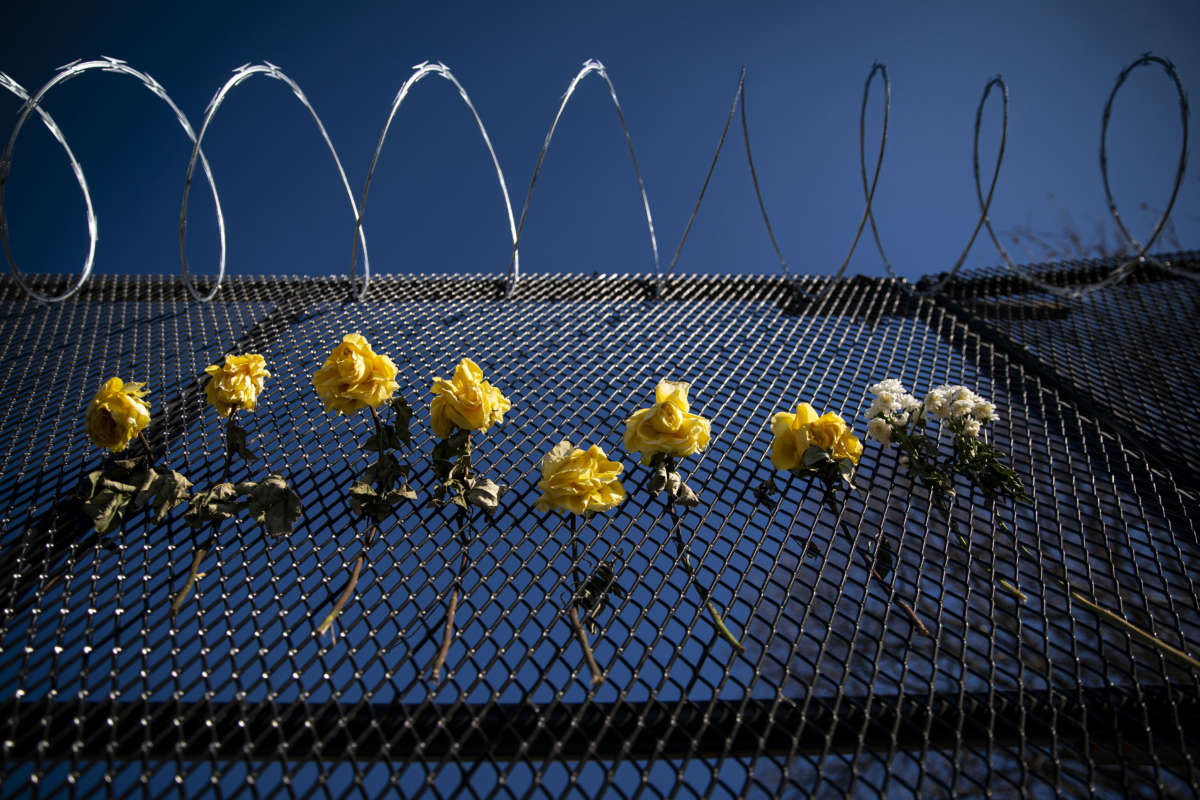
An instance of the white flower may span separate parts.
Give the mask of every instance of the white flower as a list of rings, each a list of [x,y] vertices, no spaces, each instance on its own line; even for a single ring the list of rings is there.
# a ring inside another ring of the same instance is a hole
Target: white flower
[[[973,437],[978,438],[981,428],[981,422],[973,417],[966,417],[962,422],[963,432]]]
[[[972,410],[971,415],[981,422],[991,422],[997,419],[995,408],[993,404],[979,397]]]
[[[871,419],[868,423],[867,430],[868,437],[880,442],[884,445],[890,445],[892,441],[892,434],[893,430],[892,425],[882,416]]]
[[[891,378],[882,381],[869,387],[868,391],[876,396],[886,393],[899,395],[900,394],[905,394],[906,390],[902,384],[898,379]]]
[[[975,404],[973,399],[971,397],[955,400],[950,406],[949,414],[951,418],[956,419],[970,416]]]
[[[945,421],[949,414],[949,405],[947,401],[947,390],[951,387],[943,386],[932,390],[927,394],[924,404],[927,413],[931,414],[940,421]]]

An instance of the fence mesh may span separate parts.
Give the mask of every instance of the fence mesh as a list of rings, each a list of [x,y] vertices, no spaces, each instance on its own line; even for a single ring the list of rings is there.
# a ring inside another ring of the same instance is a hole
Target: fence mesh
[[[1200,636],[1195,405],[1197,283],[1151,269],[1076,302],[1042,294],[1000,272],[961,275],[932,297],[892,279],[670,278],[657,299],[653,282],[635,276],[527,277],[509,298],[491,276],[377,278],[366,301],[350,302],[345,283],[316,279],[231,279],[211,304],[194,303],[176,278],[94,278],[72,299],[48,308],[28,299],[12,281],[0,282],[0,547],[0,763],[3,793],[357,797],[394,787],[412,795],[533,798],[609,792],[622,797],[910,793],[922,796],[1185,796],[1200,793],[1196,734],[1200,673],[1096,608],[1102,608],[1195,659]],[[193,597],[170,614],[199,539],[177,510],[161,525],[139,516],[118,533],[96,536],[70,499],[82,474],[100,459],[86,441],[81,414],[101,381],[114,374],[149,383],[154,421],[147,433],[158,457],[203,487],[218,481],[224,461],[220,421],[204,403],[204,367],[228,352],[261,352],[273,375],[256,412],[245,420],[264,462],[237,467],[245,478],[279,470],[300,493],[305,512],[294,535],[274,540],[249,523],[225,523]],[[803,400],[861,423],[867,385],[895,376],[920,393],[944,382],[970,385],[999,406],[996,441],[1031,488],[1033,503],[992,509],[961,492],[949,521],[880,446],[868,442],[850,499],[838,515],[822,504],[820,487],[774,473],[769,457],[771,416]],[[348,481],[365,466],[370,418],[327,415],[310,378],[341,334],[357,331],[398,364],[401,393],[417,410],[409,454],[419,495],[385,522],[332,638],[314,636],[362,548],[365,525],[347,509]],[[428,676],[461,554],[453,511],[430,506],[428,384],[470,355],[515,407],[477,446],[482,470],[512,486],[492,520],[475,519],[456,636],[440,683]],[[565,522],[533,510],[541,456],[563,438],[600,445],[625,463],[629,501],[581,528],[587,563],[616,558],[620,588],[592,643],[608,680],[593,691],[566,613],[573,571]],[[718,638],[671,544],[666,506],[646,493],[647,471],[621,449],[622,423],[664,377],[691,380],[694,410],[713,419],[713,445],[683,464],[702,504],[682,518],[686,543],[703,585],[747,646],[740,657]],[[1046,280],[1088,281],[1101,264],[1038,267]],[[755,487],[775,474],[778,503],[756,503]],[[880,548],[895,562],[884,582],[868,571]],[[908,602],[931,634],[923,635],[895,600]],[[1195,254],[1179,254],[1175,265],[1195,269]]]

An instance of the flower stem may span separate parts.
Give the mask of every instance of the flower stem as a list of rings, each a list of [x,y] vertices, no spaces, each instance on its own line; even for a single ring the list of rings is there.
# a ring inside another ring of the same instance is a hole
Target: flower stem
[[[918,630],[926,636],[932,638],[932,634],[909,603],[897,595],[897,590],[894,583],[889,583],[879,572],[870,556],[860,550],[859,552],[871,574],[880,582],[888,588],[889,596],[889,602],[893,602],[903,610],[909,617]]]
[[[378,524],[374,524],[368,531],[365,543],[356,559],[349,579],[346,586],[335,602],[333,607],[316,628],[314,634],[317,638],[330,631],[345,605],[353,595],[359,578],[366,559],[366,553],[379,529]],[[382,441],[382,422],[374,407],[367,406],[371,413],[377,433]]]
[[[318,637],[331,630],[334,623],[345,605],[353,594],[363,566],[365,562],[366,548],[370,546],[378,529],[378,525],[373,525],[369,530],[365,545],[363,550],[356,559],[351,575],[346,587],[336,601],[330,612],[317,627],[314,635]]]
[[[998,578],[990,565],[980,560],[979,562],[1000,587],[1013,596],[1021,602],[1028,602],[1028,596],[1008,580],[1004,578]],[[962,546],[969,551],[970,546],[966,539],[956,531],[958,539]],[[951,520],[950,525],[953,530],[955,526]]]
[[[863,552],[858,551],[871,575],[888,589],[888,602],[894,603],[906,613],[917,629],[927,637],[933,638],[932,634],[910,604],[904,599],[898,596],[894,582],[889,582],[878,570],[872,557]],[[838,525],[853,544],[857,534],[842,517],[845,506],[849,499],[849,488],[839,509],[832,490],[827,491],[824,502],[835,515]],[[877,541],[876,547],[880,546]]]
[[[198,580],[205,575],[199,571],[200,565],[208,552],[208,542],[196,548],[187,579],[184,586],[176,595],[171,605],[171,612],[174,616],[180,609]]]
[[[1056,576],[1051,576],[1061,587],[1067,590],[1072,599],[1102,617],[1112,622],[1157,649],[1192,669],[1200,671],[1200,661],[1177,648],[1162,641],[1151,633],[1131,623],[1119,614],[1100,605],[1069,585],[1067,581]],[[1036,559],[1036,555],[1023,545],[1019,545],[1022,552]]]
[[[737,653],[745,653],[745,648],[735,635],[726,626],[722,617],[712,602],[708,591],[695,580],[695,574],[683,540],[679,532],[681,514],[676,510],[673,498],[668,496],[667,505],[673,521],[671,534],[679,552],[681,565],[689,578],[688,584],[695,587],[697,593],[705,604],[717,630],[735,649]]]
[[[171,612],[173,616],[178,612],[197,583],[206,575],[199,570],[201,563],[211,549],[215,549],[220,523],[216,521],[213,525],[212,535],[204,542],[196,548],[185,584],[176,595],[171,604]],[[236,408],[231,410],[226,422],[224,437],[225,451],[224,465],[221,483],[229,482],[232,464],[232,453],[230,432],[234,423]],[[152,462],[153,458],[149,444],[143,434],[138,433],[149,454]]]
[[[138,437],[146,452],[147,457],[150,464],[153,464],[155,460],[154,454],[150,444],[144,432],[138,431]]]
[[[591,673],[591,682],[594,687],[603,683],[605,679],[601,670],[596,661],[588,639],[587,633],[581,622],[578,612],[578,596],[572,598],[569,608],[569,616],[576,635],[581,645],[586,662]],[[576,593],[582,587],[584,578],[579,566],[579,556],[577,546],[577,525],[575,515],[570,515],[569,522],[571,535],[570,540],[572,567],[577,588]]]
[[[233,453],[230,445],[231,437],[231,432],[234,425],[234,420],[237,408],[231,409],[226,422],[225,431],[225,455],[222,482],[228,482],[231,474]]]
[[[446,614],[441,645],[435,657],[432,668],[432,676],[435,682],[440,680],[441,672],[448,654],[455,632],[455,616],[459,601],[464,575],[469,564],[469,548],[470,540],[467,534],[467,530],[469,523],[469,512],[464,509],[459,512],[462,520],[459,535],[462,554],[458,572],[455,578]]]

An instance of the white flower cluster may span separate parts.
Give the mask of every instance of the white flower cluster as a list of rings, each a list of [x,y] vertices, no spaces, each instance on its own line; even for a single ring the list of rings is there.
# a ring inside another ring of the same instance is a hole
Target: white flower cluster
[[[975,437],[979,435],[982,425],[997,419],[995,406],[966,387],[958,385],[943,385],[932,390],[928,393],[924,404],[926,412],[942,422],[959,423],[963,432]]]
[[[886,445],[891,445],[894,430],[907,427],[921,411],[923,405],[915,396],[908,392],[898,379],[887,379],[869,387],[869,391],[876,396],[865,415],[868,421],[868,436]]]

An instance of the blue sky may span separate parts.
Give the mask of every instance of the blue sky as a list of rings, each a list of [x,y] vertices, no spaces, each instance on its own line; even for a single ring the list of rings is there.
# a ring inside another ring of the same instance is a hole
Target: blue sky
[[[1173,59],[1186,87],[1200,82],[1200,7],[1190,2],[942,4],[853,3],[833,10],[816,4],[400,4],[343,8],[324,4],[17,4],[8,6],[0,68],[33,92],[64,62],[103,55],[121,58],[158,79],[196,126],[216,88],[242,63],[270,60],[297,81],[322,116],[358,197],[392,98],[418,61],[443,60],[469,92],[492,138],[517,215],[560,95],[587,57],[604,62],[619,94],[648,191],[664,269],[674,253],[713,154],[742,64],[746,64],[750,128],[762,189],[785,256],[797,272],[827,275],[842,262],[862,212],[856,131],[863,83],[874,60],[886,62],[894,85],[890,137],[876,202],[881,236],[899,273],[912,277],[948,268],[962,250],[978,215],[971,178],[971,134],[976,105],[987,79],[1002,73],[1012,91],[1008,151],[991,216],[999,232],[1023,226],[1059,232],[1067,214],[1088,239],[1108,217],[1098,165],[1101,111],[1118,72],[1146,50]],[[258,76],[232,91],[205,138],[227,220],[229,274],[345,274],[354,222],[338,174],[311,118],[283,84]],[[507,218],[491,162],[467,110],[448,83],[432,76],[416,86],[397,116],[374,178],[365,223],[374,272],[505,272],[510,248]],[[164,104],[127,77],[94,73],[57,87],[46,101],[87,173],[99,221],[96,273],[178,273],[177,216],[190,144]],[[621,132],[602,81],[590,76],[567,108],[539,178],[522,241],[522,269],[535,272],[649,272],[653,265],[641,203]],[[78,272],[87,245],[82,199],[61,152],[40,125],[29,124],[19,138],[5,198],[15,258],[30,272]],[[1155,218],[1138,206],[1164,207],[1178,158],[1181,126],[1173,87],[1160,70],[1141,69],[1117,98],[1110,137],[1113,190],[1136,235],[1145,237]],[[689,273],[779,271],[759,213],[735,126],[677,269]],[[202,183],[192,191],[188,254],[197,272],[212,273],[217,252],[213,208]],[[1191,169],[1173,215],[1181,246],[1200,243],[1200,177]],[[999,135],[999,102],[985,112],[983,169],[989,170]],[[881,275],[881,260],[865,238],[850,271]],[[875,91],[869,116],[868,151],[876,149],[882,93]],[[999,263],[991,243],[981,237],[967,265]],[[20,103],[6,92],[0,99],[6,138]]]

